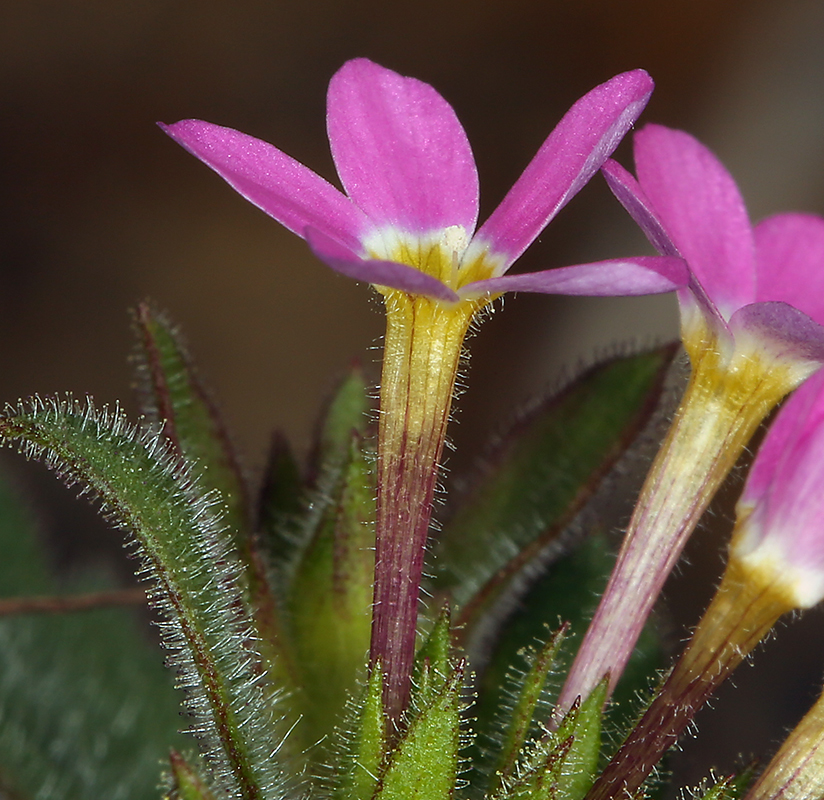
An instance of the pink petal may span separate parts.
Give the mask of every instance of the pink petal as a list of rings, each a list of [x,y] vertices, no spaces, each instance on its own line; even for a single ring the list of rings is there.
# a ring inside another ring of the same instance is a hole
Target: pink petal
[[[390,225],[409,233],[426,233],[454,225],[463,226],[469,237],[475,231],[478,209],[478,179],[473,156],[466,135],[451,106],[429,84],[401,76],[366,59],[356,59],[345,64],[330,81],[327,102],[327,126],[333,157],[344,188],[355,203],[368,214],[377,227]]]
[[[737,308],[755,300],[755,258],[752,231],[743,201],[733,179],[713,154],[687,133],[649,124],[634,136],[635,163],[640,185],[673,244],[688,263],[690,268],[710,299],[727,320]]]
[[[729,326],[736,340],[744,332],[757,342],[761,342],[773,357],[796,361],[807,361],[824,363],[824,328],[804,313],[793,306],[781,301],[770,301],[750,304],[736,311],[730,321]]]
[[[663,255],[678,256],[679,252],[654,210],[651,203],[638,182],[630,173],[614,160],[609,159],[602,168],[602,172],[612,192],[645,234],[652,245]],[[683,311],[685,306],[692,307],[695,302],[704,316],[718,331],[726,330],[727,324],[697,278],[689,268],[688,263],[689,280],[688,285],[679,292],[679,302]]]
[[[244,197],[300,237],[307,226],[323,231],[326,235],[356,248],[361,234],[371,227],[367,218],[346,196],[318,175],[270,144],[232,129],[196,120],[184,120],[171,125],[159,125],[167,134],[215,171]]]
[[[805,429],[811,432],[821,425],[824,434],[824,371],[820,371],[794,392],[776,417],[759,449],[743,490],[739,503],[745,506],[754,506],[770,489],[777,473],[788,470],[797,460],[797,454],[792,452],[797,442],[806,438]],[[819,458],[824,469],[824,458]]]
[[[757,251],[757,300],[779,300],[793,305],[819,323],[824,323],[824,220],[814,215],[794,213],[773,216],[756,225],[755,236]]]
[[[615,196],[642,230],[652,245],[663,255],[678,256],[678,250],[658,218],[643,190],[634,177],[623,167],[617,162],[609,158],[601,169],[609,187]]]
[[[592,90],[573,105],[544,143],[513,187],[479,231],[478,237],[489,244],[489,249],[506,257],[506,267],[510,266],[568,201],[580,190],[610,155],[646,105],[653,88],[652,80],[642,69],[621,74]]]
[[[824,372],[818,372],[791,396],[779,413],[760,448],[744,489],[740,503],[744,508],[752,507],[756,509],[753,517],[757,524],[748,526],[748,533],[758,539],[747,543],[752,550],[766,539],[772,539],[782,548],[789,562],[807,571],[824,569],[824,457]]]
[[[362,259],[354,252],[320,231],[309,228],[305,232],[305,237],[315,255],[336,271],[353,279],[402,290],[412,294],[425,295],[449,302],[457,302],[459,298],[457,294],[436,278],[408,265],[390,261]]]
[[[687,270],[682,259],[674,257],[636,257],[625,259],[617,259],[553,269],[534,273],[509,275],[471,283],[463,287],[460,294],[465,297],[489,293],[512,291],[522,291],[554,294],[592,296],[633,296],[662,293],[672,291],[684,285],[688,279]]]

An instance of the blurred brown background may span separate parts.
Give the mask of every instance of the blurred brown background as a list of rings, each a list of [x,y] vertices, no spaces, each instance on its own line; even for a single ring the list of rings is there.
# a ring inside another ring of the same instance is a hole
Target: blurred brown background
[[[588,89],[622,70],[644,66],[658,83],[644,119],[689,129],[714,149],[738,178],[754,217],[792,208],[824,213],[824,4],[818,0],[779,3],[751,0],[537,0],[288,2],[244,0],[225,2],[12,0],[3,4],[0,49],[0,384],[3,399],[67,390],[135,408],[130,392],[128,308],[144,297],[153,298],[180,322],[254,472],[260,471],[270,430],[284,428],[299,452],[305,451],[320,398],[354,356],[373,367],[383,319],[369,289],[339,277],[313,259],[303,243],[236,196],[217,177],[165,137],[153,123],[197,116],[267,139],[326,176],[333,175],[324,129],[325,84],[344,60],[361,55],[434,84],[455,107],[467,130],[480,168],[484,215],[498,202],[566,108]],[[673,299],[581,300],[521,296],[509,299],[472,343],[471,377],[453,437],[459,450],[451,465],[459,470],[483,437],[532,392],[557,379],[558,371],[626,342],[675,337],[678,325]],[[781,691],[767,715],[754,699],[728,700],[735,737],[721,729],[712,751],[723,762],[780,739],[781,726],[801,713],[824,666],[824,647],[815,612],[759,655],[758,662],[800,664],[792,675],[773,681]],[[524,271],[649,250],[598,178],[562,213],[520,263]],[[686,569],[675,588],[703,603],[709,586]],[[719,541],[705,533],[706,546],[692,555],[717,570]],[[794,636],[811,657],[804,663],[781,656]],[[84,529],[90,522],[66,523],[55,510],[50,527]],[[739,682],[747,683],[759,669],[743,669]],[[618,157],[630,164],[626,145]]]

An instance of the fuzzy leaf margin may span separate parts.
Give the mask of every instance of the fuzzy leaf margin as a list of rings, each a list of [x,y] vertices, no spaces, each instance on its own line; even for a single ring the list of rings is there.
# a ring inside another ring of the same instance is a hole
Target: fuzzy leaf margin
[[[217,785],[231,797],[256,800],[282,797],[284,776],[275,755],[282,741],[256,642],[254,624],[239,587],[240,567],[215,507],[219,500],[213,493],[202,493],[186,464],[173,454],[154,428],[132,426],[119,407],[97,410],[90,400],[78,401],[71,397],[36,399],[6,409],[0,420],[0,439],[7,445],[15,444],[27,458],[41,460],[69,484],[78,484],[101,501],[103,515],[134,536],[150,600],[166,619],[159,625],[180,685],[186,692],[186,707],[194,722],[190,730],[199,737],[203,753]]]

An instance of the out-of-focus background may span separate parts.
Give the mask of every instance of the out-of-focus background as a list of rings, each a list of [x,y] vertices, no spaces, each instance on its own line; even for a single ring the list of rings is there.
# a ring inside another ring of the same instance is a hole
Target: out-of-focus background
[[[320,399],[353,357],[374,371],[382,325],[381,308],[369,289],[338,276],[316,261],[302,242],[235,195],[221,180],[164,136],[154,123],[194,116],[240,129],[274,143],[325,176],[334,177],[324,127],[325,84],[345,59],[361,55],[434,84],[455,107],[473,144],[481,176],[483,217],[497,203],[568,106],[590,88],[623,70],[644,66],[656,80],[657,88],[642,120],[686,128],[714,149],[738,179],[754,218],[790,208],[824,213],[824,4],[818,0],[576,0],[333,2],[113,0],[13,0],[4,4],[0,44],[0,399],[69,390],[135,411],[127,353],[131,346],[127,308],[150,296],[179,321],[231,424],[252,473],[260,471],[270,433],[276,426],[287,433],[299,453],[306,450]],[[673,298],[605,300],[512,296],[474,339],[470,378],[454,433],[454,469],[528,396],[601,351],[678,335]],[[811,613],[758,655],[758,668],[741,670],[737,683],[755,682],[759,670],[783,665],[770,699],[725,691],[700,726],[720,732],[702,742],[703,756],[688,744],[678,766],[689,781],[704,773],[707,751],[721,767],[779,742],[783,727],[801,715],[824,668],[820,612]],[[529,270],[650,250],[598,177],[562,213],[519,264]],[[672,589],[693,600],[679,621],[690,625],[711,587],[695,568],[684,568]],[[54,504],[44,523],[53,530],[74,528],[82,539],[89,520],[62,522],[63,497],[24,469],[34,493]],[[719,537],[704,532],[691,557],[718,570]],[[629,167],[631,152],[625,143],[617,154]],[[58,538],[63,559],[73,551]]]

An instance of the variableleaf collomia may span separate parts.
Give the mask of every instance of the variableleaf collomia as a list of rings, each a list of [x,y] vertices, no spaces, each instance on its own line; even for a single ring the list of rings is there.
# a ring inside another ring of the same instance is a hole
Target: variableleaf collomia
[[[239,586],[240,567],[215,509],[216,498],[202,493],[188,470],[151,429],[131,427],[120,409],[97,411],[90,402],[80,403],[70,399],[34,400],[7,410],[0,419],[0,436],[7,443],[15,442],[27,457],[43,459],[50,468],[100,498],[105,515],[134,535],[146,579],[150,579],[149,596],[165,617],[161,629],[187,698],[186,705],[216,785],[230,797],[246,800],[264,800],[282,796],[284,778],[275,755],[282,740],[257,646],[255,627]]]

